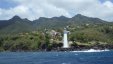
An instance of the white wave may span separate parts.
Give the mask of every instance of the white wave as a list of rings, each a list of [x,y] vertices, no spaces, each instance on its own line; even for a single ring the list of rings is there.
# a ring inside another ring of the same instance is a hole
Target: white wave
[[[77,51],[70,51],[73,52],[100,52],[109,51],[111,51],[107,49],[101,50],[89,49],[89,50]]]
[[[79,54],[74,54],[77,55]]]

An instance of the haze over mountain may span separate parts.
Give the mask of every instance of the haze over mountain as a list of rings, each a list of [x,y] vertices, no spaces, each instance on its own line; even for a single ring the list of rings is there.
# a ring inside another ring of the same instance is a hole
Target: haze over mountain
[[[7,32],[5,33],[9,32],[13,32],[11,33],[16,32],[23,32],[34,31],[41,28],[41,29],[48,28],[63,28],[69,25],[76,25],[91,24],[97,24],[110,23],[108,22],[107,22],[98,18],[94,18],[81,15],[82,14],[78,14],[73,17],[71,18],[64,17],[66,16],[54,17],[50,18],[40,17],[40,18],[33,21],[31,21],[27,19],[23,19],[18,16],[14,16],[14,17],[8,20],[0,20],[0,32]]]

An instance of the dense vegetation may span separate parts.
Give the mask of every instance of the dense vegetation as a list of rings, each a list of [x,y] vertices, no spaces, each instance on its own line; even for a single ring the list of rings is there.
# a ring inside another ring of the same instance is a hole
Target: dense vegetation
[[[59,48],[63,48],[62,47],[63,29],[59,29],[55,30],[46,29],[46,30],[39,31],[25,32],[25,33],[3,34],[0,35],[0,50],[3,51],[35,51],[39,50],[37,51],[44,50],[54,50]],[[76,26],[72,27],[74,26],[70,26],[66,29],[70,31],[69,35],[68,36],[69,41],[70,43],[71,41],[70,46],[73,47],[77,48],[79,46],[80,48],[80,46],[84,47],[88,48],[87,47],[91,48],[95,47],[112,48],[113,44],[113,25],[106,24],[104,25],[86,25]],[[58,34],[53,34],[56,33]]]
[[[101,49],[110,48],[108,49],[113,49],[113,23],[111,22],[107,22],[97,18],[94,18],[83,16],[79,14],[71,18],[64,17],[64,16],[59,17],[47,18],[43,18],[43,17],[37,20],[32,21],[32,22],[26,19],[21,19],[20,17],[16,16],[11,19],[7,20],[1,20],[0,23],[0,51],[36,51],[57,50],[61,48],[62,48],[63,44],[62,45],[63,32],[63,28],[65,27],[71,32],[68,35],[68,40],[71,48],[78,49],[88,49],[92,48]]]

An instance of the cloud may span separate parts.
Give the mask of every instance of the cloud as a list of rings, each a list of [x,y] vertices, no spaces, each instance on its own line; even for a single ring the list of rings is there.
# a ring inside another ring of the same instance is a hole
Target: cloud
[[[63,15],[67,17],[71,17],[75,15],[76,14],[82,14],[86,16],[95,17],[97,17],[105,20],[112,21],[113,21],[113,3],[109,0],[105,0],[107,1],[102,2],[99,0],[31,0],[33,1],[29,0],[12,0],[10,1],[18,3],[18,6],[17,6],[7,9],[0,8],[0,19],[8,19],[15,15],[18,15],[23,18],[27,18],[31,20],[38,19],[40,17],[50,17],[59,16]]]

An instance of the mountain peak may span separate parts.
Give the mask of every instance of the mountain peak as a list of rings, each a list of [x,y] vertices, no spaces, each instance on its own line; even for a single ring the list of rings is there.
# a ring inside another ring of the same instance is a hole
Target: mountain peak
[[[78,14],[73,17],[71,18],[75,20],[78,19],[89,19],[90,17],[85,16],[81,14]]]
[[[9,20],[14,21],[21,21],[22,19],[17,15],[14,16]]]
[[[81,15],[83,14],[78,14],[73,17],[87,17],[83,15]]]
[[[14,15],[12,19],[21,19],[18,15],[15,15],[15,17]]]
[[[75,16],[82,16],[84,15],[78,14]]]
[[[63,18],[68,18],[66,17],[62,15],[62,16],[59,17]]]

